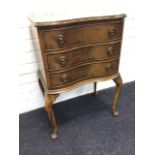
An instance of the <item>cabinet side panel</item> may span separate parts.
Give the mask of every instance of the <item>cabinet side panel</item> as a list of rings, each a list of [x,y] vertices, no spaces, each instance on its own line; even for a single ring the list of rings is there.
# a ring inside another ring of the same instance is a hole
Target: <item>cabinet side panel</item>
[[[120,71],[119,67],[120,69],[120,63],[121,55],[122,43],[124,39],[122,39],[121,44],[120,48],[120,52],[118,53],[120,53],[119,57],[119,61],[118,68]],[[122,38],[124,37],[124,32],[123,34],[124,30],[124,24],[125,20],[123,18],[122,27]]]
[[[45,53],[43,47],[42,35],[41,34],[42,32],[38,26],[37,30],[38,34],[38,44],[40,48],[39,52],[38,53],[40,54],[38,54],[40,58],[41,70],[40,68],[41,72],[41,73],[45,81],[45,82],[47,89],[50,89],[51,85],[50,80],[48,73],[48,67],[47,58]]]
[[[32,32],[32,37],[33,35],[36,40],[34,45],[36,50],[37,49],[39,50],[36,51],[36,55],[37,57],[39,70],[38,71],[38,77],[42,76],[41,77],[43,81],[44,79],[44,83],[47,85],[46,75],[45,74],[45,70],[43,62],[43,58],[42,57],[40,45],[39,40],[38,32],[36,27],[34,27],[31,32]]]

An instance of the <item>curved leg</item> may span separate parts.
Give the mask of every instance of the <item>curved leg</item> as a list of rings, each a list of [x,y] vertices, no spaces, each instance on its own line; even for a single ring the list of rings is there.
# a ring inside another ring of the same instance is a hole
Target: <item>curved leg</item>
[[[97,82],[95,82],[94,85],[94,95],[97,95]]]
[[[47,112],[49,118],[52,128],[51,138],[54,139],[56,139],[58,136],[58,129],[55,118],[52,106],[53,103],[56,99],[57,95],[53,95],[45,94],[45,108]]]
[[[39,86],[43,95],[44,95],[44,89],[41,81],[40,78],[38,80]]]
[[[114,117],[115,115],[115,117],[119,115],[119,112],[117,110],[118,100],[118,96],[119,98],[120,93],[123,83],[121,76],[118,77],[112,80],[115,82],[116,86],[115,94],[114,99],[113,105],[112,108],[112,113]]]

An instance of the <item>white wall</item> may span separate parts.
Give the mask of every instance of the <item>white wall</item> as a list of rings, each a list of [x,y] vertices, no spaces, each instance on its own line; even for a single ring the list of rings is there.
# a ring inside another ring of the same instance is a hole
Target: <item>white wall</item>
[[[102,15],[113,14],[126,13],[127,17],[125,21],[124,34],[122,49],[120,68],[120,71],[122,75],[124,82],[132,81],[135,79],[134,75],[135,75],[134,71],[135,43],[135,14],[134,16],[135,11],[133,7],[132,3],[126,1],[120,0],[110,0],[106,1],[102,0],[88,1],[79,0],[75,2],[76,1],[52,1],[44,0],[43,2],[39,2],[34,0],[35,1],[30,1],[22,2],[23,7],[21,7],[20,18],[18,21],[18,31],[20,35],[20,39],[18,40],[19,56],[19,74],[20,78],[19,82],[20,90],[20,113],[26,112],[44,106],[44,100],[38,85],[36,72],[38,68],[38,63],[36,57],[36,53],[38,49],[34,49],[33,44],[37,38],[32,38],[30,31],[33,28],[28,21],[27,17],[34,13],[56,12],[69,14],[74,12],[75,16],[79,15],[79,17],[86,13],[89,15]],[[93,91],[93,84],[89,84],[80,87],[72,91],[61,94],[56,101],[56,103],[64,100],[85,94]],[[115,85],[110,80],[106,82],[100,82],[98,85],[98,90],[106,88]]]

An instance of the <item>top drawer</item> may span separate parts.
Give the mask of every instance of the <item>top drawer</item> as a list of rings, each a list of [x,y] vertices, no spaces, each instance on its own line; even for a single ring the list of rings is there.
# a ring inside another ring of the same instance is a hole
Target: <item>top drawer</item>
[[[72,26],[63,27],[56,29],[56,28],[44,30],[42,30],[42,34],[43,44],[44,50],[57,50],[70,48],[84,45],[98,43],[106,42],[116,40],[121,39],[122,35],[123,23],[122,21],[119,21],[115,22],[95,23]]]

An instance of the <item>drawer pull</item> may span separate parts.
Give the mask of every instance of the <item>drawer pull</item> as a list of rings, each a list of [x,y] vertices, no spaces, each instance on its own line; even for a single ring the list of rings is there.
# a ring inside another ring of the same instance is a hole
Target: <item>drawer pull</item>
[[[59,59],[59,63],[62,65],[65,65],[67,61],[66,62],[67,58],[65,56],[61,56]]]
[[[65,42],[65,40],[63,35],[59,35],[58,39],[58,43],[61,47]]]
[[[113,56],[114,52],[114,51],[113,47],[109,47],[107,51],[107,53],[108,57],[109,57]]]
[[[112,65],[110,64],[109,63],[106,67],[106,72],[108,72],[108,73],[112,71]]]
[[[69,81],[68,76],[67,74],[63,74],[61,79],[63,83],[65,83]]]
[[[115,29],[116,28],[111,28],[108,33],[109,37],[113,37],[116,36],[116,32],[117,33]]]

